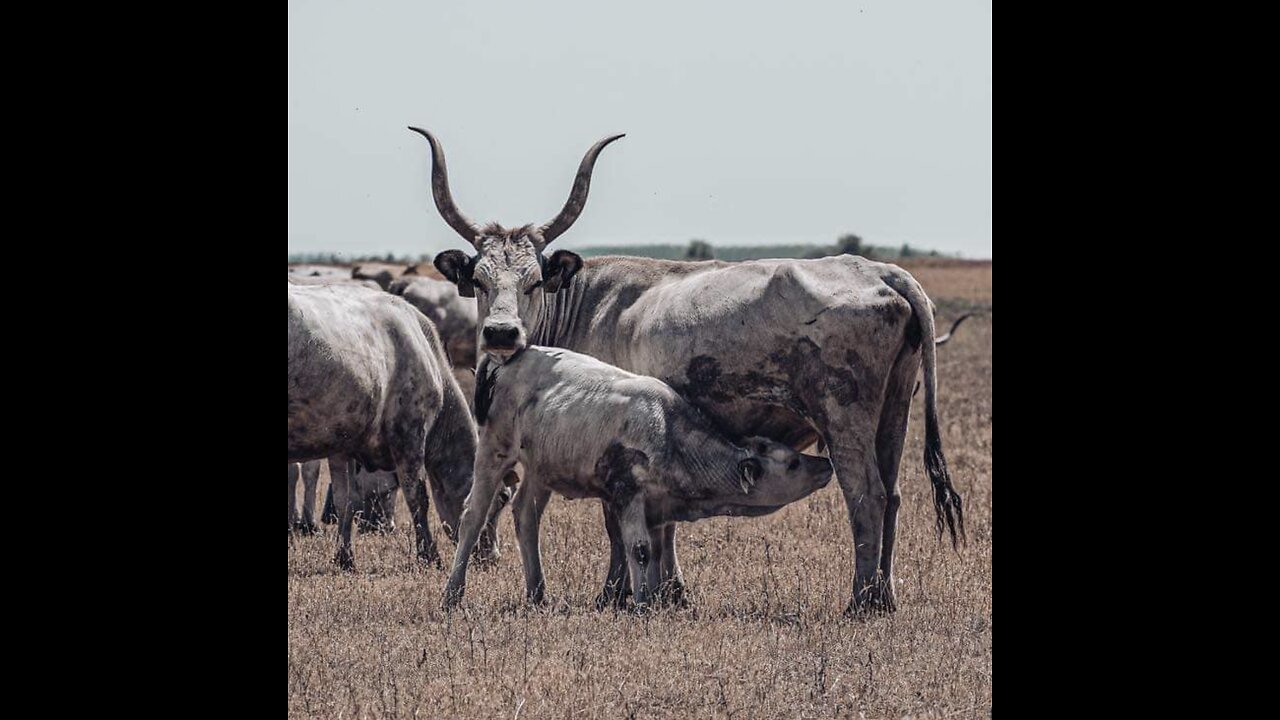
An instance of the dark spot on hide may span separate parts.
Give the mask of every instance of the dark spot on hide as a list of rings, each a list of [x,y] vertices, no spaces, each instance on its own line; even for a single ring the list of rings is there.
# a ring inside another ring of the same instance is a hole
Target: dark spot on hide
[[[647,545],[641,542],[637,542],[633,548],[633,556],[638,565],[641,567],[647,566],[649,559],[649,554]]]
[[[877,295],[884,297],[890,297],[897,294],[895,291],[888,287],[882,287],[877,291]]]
[[[477,371],[473,405],[474,412],[478,425],[483,426],[486,422],[496,388],[497,375],[500,367],[492,367],[487,355],[482,360]]]
[[[906,326],[906,339],[913,351],[918,350],[922,342],[922,329],[920,325],[919,319],[913,312],[911,317]]]
[[[691,384],[710,386],[717,381],[720,375],[720,369],[719,362],[713,357],[703,355],[692,358],[686,373]]]
[[[833,367],[822,362],[820,349],[810,338],[800,338],[789,350],[772,353],[769,358],[790,378],[793,387],[804,389],[816,394],[818,398],[831,397],[840,405],[850,405],[859,399],[859,388],[855,373],[848,367]],[[809,411],[821,416],[826,416],[819,403],[807,403]]]
[[[615,442],[610,444],[596,465],[596,475],[602,482],[607,498],[613,507],[619,511],[629,503],[639,491],[639,485],[634,471],[637,466],[648,467],[649,459],[645,453],[635,449],[625,447],[620,443]]]

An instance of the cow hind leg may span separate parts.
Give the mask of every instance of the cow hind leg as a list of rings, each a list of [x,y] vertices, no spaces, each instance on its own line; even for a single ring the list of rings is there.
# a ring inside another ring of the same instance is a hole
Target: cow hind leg
[[[852,614],[886,609],[876,603],[883,597],[883,579],[880,574],[880,563],[888,498],[886,489],[881,479],[874,448],[874,425],[867,423],[836,426],[848,428],[845,433],[828,439],[830,458],[847,507],[854,540],[855,569],[852,596],[846,612]]]
[[[301,523],[298,529],[304,534],[315,534],[318,530],[315,520],[316,497],[320,471],[320,461],[312,461],[301,465],[301,472],[304,489],[304,495],[301,514]]]
[[[297,522],[296,503],[296,486],[299,475],[298,463],[288,463],[288,523],[289,531],[292,535]]]
[[[875,588],[875,596],[869,598],[870,604],[891,612],[896,609],[895,585],[893,570],[898,518],[901,501],[899,474],[911,409],[912,388],[919,366],[918,352],[905,343],[891,371],[886,390],[885,401],[876,435],[876,456],[880,478],[886,490],[886,503],[882,541],[879,584]]]
[[[351,535],[356,507],[349,460],[343,456],[335,456],[328,459],[335,506],[338,517],[337,551],[333,562],[342,570],[355,571],[354,557],[352,552]]]
[[[426,472],[421,455],[413,455],[402,461],[397,461],[396,475],[407,504],[414,528],[416,558],[427,565],[441,570],[443,566],[437,545],[429,529],[429,509],[430,503],[426,483]]]

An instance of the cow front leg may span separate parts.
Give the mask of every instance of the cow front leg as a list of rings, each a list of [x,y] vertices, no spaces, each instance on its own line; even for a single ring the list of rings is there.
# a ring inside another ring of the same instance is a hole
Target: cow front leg
[[[519,489],[513,502],[513,517],[523,565],[526,590],[526,600],[530,603],[539,605],[544,603],[545,581],[543,573],[539,541],[540,519],[550,497],[550,491],[526,479]]]
[[[483,458],[477,455],[474,477],[471,491],[466,498],[460,521],[459,540],[450,576],[444,594],[442,605],[445,609],[452,609],[461,602],[465,588],[467,565],[487,518],[488,511],[492,504],[505,472],[511,469],[498,459],[491,457]]]
[[[335,505],[338,516],[337,551],[333,562],[342,570],[355,571],[355,566],[351,543],[351,534],[354,521],[355,510],[354,493],[351,484],[350,462],[345,456],[335,456],[328,459]]]
[[[607,501],[601,500],[604,523],[610,546],[610,558],[603,590],[595,599],[595,606],[598,611],[611,606],[618,610],[624,607],[627,595],[631,594],[626,551],[621,532],[617,515]]]

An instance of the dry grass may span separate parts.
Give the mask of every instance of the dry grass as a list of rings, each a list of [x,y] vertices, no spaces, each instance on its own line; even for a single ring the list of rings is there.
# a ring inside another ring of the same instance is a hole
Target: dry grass
[[[989,315],[970,320],[940,352],[940,412],[948,461],[965,503],[970,542],[957,554],[935,536],[930,490],[921,462],[923,394],[916,398],[901,479],[903,498],[897,559],[899,612],[863,621],[842,618],[852,577],[851,537],[844,503],[836,484],[765,519],[711,519],[679,527],[681,561],[696,602],[692,609],[661,611],[647,618],[590,609],[604,574],[607,546],[597,502],[554,499],[543,520],[543,548],[550,603],[546,609],[522,605],[522,573],[508,512],[502,522],[503,554],[495,568],[470,572],[464,610],[449,616],[438,609],[446,574],[414,567],[406,510],[400,501],[397,534],[356,538],[357,574],[341,575],[330,565],[335,533],[299,539],[289,547],[289,717],[737,717],[989,717],[992,691],[991,388],[991,323]],[[991,306],[991,263],[912,269],[938,303],[944,328],[951,304]]]

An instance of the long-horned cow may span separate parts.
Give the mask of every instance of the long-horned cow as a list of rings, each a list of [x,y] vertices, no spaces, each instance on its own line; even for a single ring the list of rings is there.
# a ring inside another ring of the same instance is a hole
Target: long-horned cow
[[[943,454],[937,408],[934,307],[915,278],[897,266],[848,255],[810,260],[773,259],[744,262],[680,262],[628,257],[583,258],[569,251],[544,252],[583,212],[597,155],[620,135],[607,136],[591,147],[583,158],[564,208],[547,224],[512,227],[476,224],[458,209],[451,195],[444,156],[439,141],[424,129],[409,128],[425,137],[431,147],[433,200],[444,221],[474,248],[474,255],[451,249],[437,255],[433,264],[467,296],[476,296],[480,321],[479,350],[500,362],[530,343],[571,349],[672,385],[733,437],[765,436],[801,449],[820,437],[825,443],[846,503],[854,541],[855,570],[848,612],[894,609],[893,562],[900,498],[898,479],[914,381],[923,363],[925,396],[925,468],[933,486],[937,530],[949,529],[953,545],[964,531],[961,499],[951,482]]]

